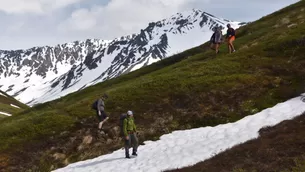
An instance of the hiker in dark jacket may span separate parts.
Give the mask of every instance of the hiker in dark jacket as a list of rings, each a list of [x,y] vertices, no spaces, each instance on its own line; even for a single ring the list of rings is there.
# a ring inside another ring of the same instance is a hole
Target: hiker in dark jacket
[[[137,135],[136,137],[136,133],[137,131],[136,126],[134,122],[133,113],[132,111],[128,111],[127,113],[127,117],[124,119],[123,126],[123,131],[125,139],[125,156],[126,158],[130,158],[129,151],[130,146],[133,145],[133,151],[132,155],[137,156],[138,140]]]
[[[219,52],[219,48],[222,41],[222,36],[221,27],[214,27],[213,30],[214,32],[210,40],[211,44],[210,48],[214,50],[215,50],[216,54],[220,53]]]
[[[96,105],[96,114],[99,121],[99,124],[98,128],[100,132],[102,129],[103,124],[109,119],[109,118],[106,112],[105,111],[105,104],[104,102],[108,97],[107,93],[106,95],[105,93],[102,97],[97,100]]]
[[[230,24],[227,24],[227,33],[226,37],[228,45],[229,53],[232,53],[236,51],[234,47],[233,42],[235,39],[235,30],[232,28]]]

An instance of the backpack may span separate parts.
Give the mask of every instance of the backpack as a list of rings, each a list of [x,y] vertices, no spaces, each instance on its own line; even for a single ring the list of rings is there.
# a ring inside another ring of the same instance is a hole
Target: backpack
[[[122,136],[124,136],[123,127],[124,120],[126,119],[127,115],[128,114],[124,113],[122,114],[121,115],[119,120],[120,134]]]
[[[97,106],[98,100],[96,100],[91,106],[92,109],[97,110]]]
[[[210,42],[213,43],[215,39],[215,31],[211,37]]]
[[[231,28],[230,28],[232,35],[236,36],[235,33],[236,35],[235,29]]]

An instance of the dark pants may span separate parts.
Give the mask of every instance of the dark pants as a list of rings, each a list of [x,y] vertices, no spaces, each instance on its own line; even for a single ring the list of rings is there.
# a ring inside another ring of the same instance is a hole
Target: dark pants
[[[108,116],[106,112],[104,111],[100,111],[101,112],[101,116],[99,115],[99,111],[97,110],[96,109],[96,114],[99,121],[100,122],[101,122],[107,118]]]
[[[127,136],[129,136],[129,140],[126,140],[126,138],[124,138],[125,142],[125,156],[129,156],[129,149],[132,144],[133,146],[132,145],[133,149],[133,153],[137,153],[138,143],[138,139],[134,133],[131,133]]]

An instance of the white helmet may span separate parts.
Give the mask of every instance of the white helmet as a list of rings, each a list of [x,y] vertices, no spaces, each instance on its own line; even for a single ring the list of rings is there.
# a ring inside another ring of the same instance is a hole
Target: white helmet
[[[127,113],[127,115],[133,115],[133,112],[129,110]]]

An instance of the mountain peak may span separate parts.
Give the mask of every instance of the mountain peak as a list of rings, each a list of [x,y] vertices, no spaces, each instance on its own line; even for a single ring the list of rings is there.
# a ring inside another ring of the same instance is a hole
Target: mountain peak
[[[224,26],[231,21],[221,19],[197,9],[181,12],[159,21],[149,23],[147,27],[143,29],[137,34],[132,34],[120,37],[113,40],[87,39],[83,41],[76,41],[52,46],[34,47],[26,50],[8,51],[0,51],[0,80],[1,78],[0,88],[15,97],[19,100],[30,105],[41,103],[55,99],[70,93],[121,75],[148,65],[168,57],[174,54],[199,45],[208,40],[212,32],[212,28],[216,26]],[[233,23],[233,26],[240,27]]]

